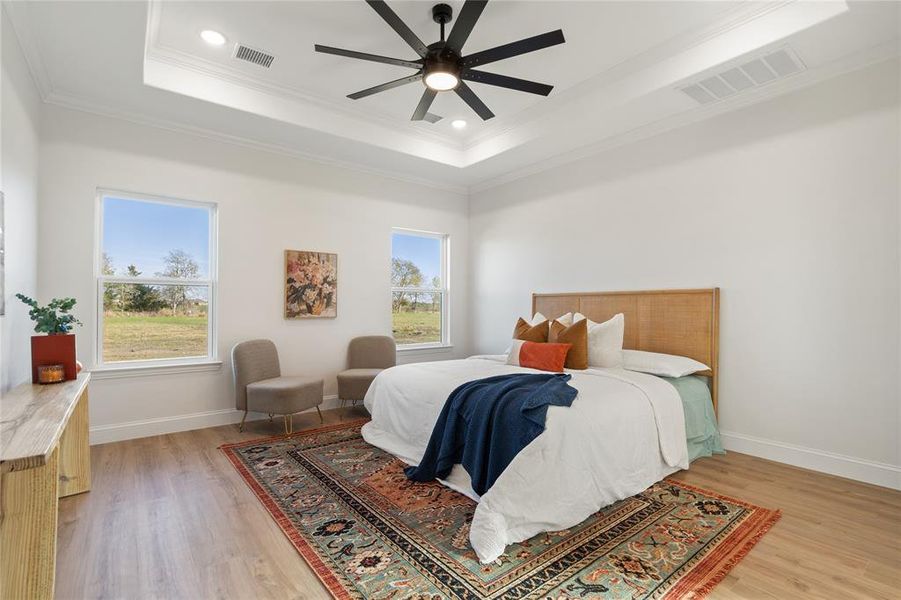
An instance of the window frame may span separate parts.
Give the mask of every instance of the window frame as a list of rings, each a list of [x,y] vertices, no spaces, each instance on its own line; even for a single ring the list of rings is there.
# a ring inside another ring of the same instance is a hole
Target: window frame
[[[403,352],[449,348],[453,348],[450,336],[450,234],[399,227],[393,227],[391,231],[392,247],[394,234],[414,236],[440,240],[440,275],[442,286],[438,288],[428,287],[399,287],[391,286],[389,299],[393,304],[393,296],[394,292],[417,293],[439,293],[441,297],[441,305],[440,316],[441,322],[440,331],[441,339],[437,342],[396,344],[397,352]],[[392,248],[391,259],[394,257]]]
[[[138,193],[108,188],[97,188],[93,274],[95,281],[95,310],[96,320],[94,346],[94,366],[92,371],[102,372],[115,372],[136,371],[144,372],[180,370],[192,371],[218,367],[222,364],[218,357],[218,204],[213,202],[205,202],[152,194]],[[132,277],[103,275],[104,231],[104,202],[107,198],[191,208],[202,208],[208,210],[208,274],[206,279],[184,279],[147,276]],[[103,292],[105,283],[143,284],[148,285],[172,285],[206,287],[208,294],[207,317],[207,351],[205,355],[171,358],[126,360],[106,362],[103,358],[104,315]]]

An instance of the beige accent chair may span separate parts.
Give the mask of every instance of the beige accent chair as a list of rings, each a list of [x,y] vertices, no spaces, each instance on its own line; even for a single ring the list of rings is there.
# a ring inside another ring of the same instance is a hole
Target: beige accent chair
[[[286,435],[293,431],[292,414],[316,407],[321,423],[323,419],[319,406],[323,400],[323,380],[310,377],[281,375],[278,353],[272,340],[258,339],[239,343],[232,348],[232,361],[235,387],[236,409],[245,411],[238,430],[243,431],[245,421],[248,411],[268,413],[271,421],[272,415],[283,415]]]
[[[348,357],[349,369],[341,372],[337,375],[338,389],[338,396],[344,404],[349,399],[354,403],[364,399],[366,393],[375,377],[382,371],[396,365],[396,344],[393,338],[388,336],[364,336],[351,339],[348,351]]]

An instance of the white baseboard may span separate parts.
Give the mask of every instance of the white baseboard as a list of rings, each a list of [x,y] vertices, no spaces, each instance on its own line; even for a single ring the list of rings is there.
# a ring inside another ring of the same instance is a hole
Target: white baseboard
[[[722,430],[721,436],[725,449],[795,466],[890,488],[901,490],[901,467],[894,465],[861,459],[815,449]],[[238,423],[243,413],[234,409],[216,410],[90,427],[90,443],[93,445]],[[337,408],[341,404],[335,394],[323,398],[321,409]]]
[[[233,409],[220,409],[195,413],[163,417],[105,425],[94,426],[90,428],[90,444],[93,445],[192,430],[239,423],[244,412]],[[324,396],[320,409],[324,410],[336,408],[340,405],[337,395]]]
[[[862,459],[801,446],[793,445],[733,432],[721,431],[721,436],[724,447],[729,450],[799,467],[868,483],[894,489],[901,490],[901,466]]]

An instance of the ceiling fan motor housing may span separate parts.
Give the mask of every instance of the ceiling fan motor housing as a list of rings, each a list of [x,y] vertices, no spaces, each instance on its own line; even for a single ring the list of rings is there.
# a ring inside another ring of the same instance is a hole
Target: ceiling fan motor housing
[[[457,53],[446,47],[445,41],[432,43],[428,47],[428,53],[424,59],[423,74],[423,83],[431,73],[445,73],[452,74],[459,82],[461,68],[460,66],[461,58]]]

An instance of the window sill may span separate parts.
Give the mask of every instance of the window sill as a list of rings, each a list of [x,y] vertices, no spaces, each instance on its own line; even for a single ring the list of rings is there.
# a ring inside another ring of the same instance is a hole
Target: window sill
[[[415,353],[443,353],[453,351],[454,346],[450,344],[432,344],[428,345],[414,345],[398,346],[396,350],[398,354]]]
[[[201,372],[217,371],[221,369],[223,362],[218,360],[203,360],[203,361],[168,364],[153,364],[113,366],[103,366],[91,370],[92,378],[96,380],[166,375]]]

